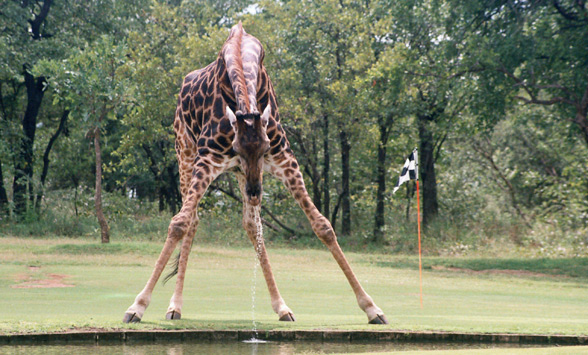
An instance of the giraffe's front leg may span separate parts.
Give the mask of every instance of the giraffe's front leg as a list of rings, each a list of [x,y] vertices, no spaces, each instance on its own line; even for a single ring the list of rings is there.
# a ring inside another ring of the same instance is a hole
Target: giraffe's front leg
[[[270,296],[272,308],[278,316],[280,321],[296,321],[292,311],[286,304],[280,293],[271,268],[264,241],[261,231],[262,227],[259,211],[259,206],[254,207],[244,203],[244,209],[243,224],[252,243],[256,252],[268,289]]]
[[[240,189],[243,196],[243,226],[247,233],[250,240],[254,247],[262,269],[270,295],[272,308],[278,315],[280,321],[295,321],[292,310],[287,306],[278,289],[271,267],[265,246],[262,231],[262,224],[260,214],[260,206],[251,206],[247,201],[245,191],[245,178],[241,175],[237,174]]]
[[[318,237],[328,248],[346,277],[355,294],[359,306],[366,314],[370,324],[389,324],[383,312],[374,302],[370,296],[366,293],[353,271],[338,243],[337,238],[330,223],[318,210],[313,203],[307,191],[295,157],[291,154],[282,153],[273,165],[271,170],[272,174],[282,181],[296,200],[306,215],[310,223],[313,230]]]

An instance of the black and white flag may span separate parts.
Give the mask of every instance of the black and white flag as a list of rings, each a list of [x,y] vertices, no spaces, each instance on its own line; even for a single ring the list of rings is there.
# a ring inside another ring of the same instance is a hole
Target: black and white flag
[[[393,190],[394,194],[404,182],[412,180],[418,180],[418,155],[417,148],[415,148],[406,161],[404,165],[397,184],[396,185]]]

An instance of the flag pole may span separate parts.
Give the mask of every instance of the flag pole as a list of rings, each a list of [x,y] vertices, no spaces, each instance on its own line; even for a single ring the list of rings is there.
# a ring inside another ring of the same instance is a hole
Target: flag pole
[[[417,212],[418,236],[418,240],[419,262],[419,273],[420,295],[420,305],[422,309],[423,307],[423,303],[422,280],[422,261],[421,240],[421,236],[420,213],[420,209],[419,186],[419,181],[417,178],[416,182],[416,186]]]
[[[418,150],[416,147],[408,158],[407,158],[402,170],[397,184],[393,191],[394,194],[404,182],[415,180],[416,182],[417,215],[418,233],[419,268],[420,305],[423,309],[422,275],[422,259],[421,236],[421,225],[420,202],[419,176],[418,171]]]
[[[421,237],[421,220],[420,207],[419,184],[419,176],[418,171],[419,161],[418,152],[417,148],[414,149],[415,167],[416,193],[417,205],[417,214],[418,236],[418,240],[419,262],[419,270],[420,302],[421,310],[423,307],[423,302],[422,279],[422,260]]]

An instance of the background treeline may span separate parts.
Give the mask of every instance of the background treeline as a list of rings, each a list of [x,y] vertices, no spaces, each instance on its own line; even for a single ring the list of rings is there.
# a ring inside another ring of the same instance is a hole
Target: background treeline
[[[169,217],[181,206],[172,122],[182,76],[215,60],[230,28],[241,19],[246,30],[260,39],[266,50],[265,62],[278,95],[281,118],[304,172],[307,186],[317,207],[333,222],[343,244],[360,248],[374,246],[395,252],[413,249],[416,214],[412,182],[393,196],[391,191],[406,156],[415,147],[419,147],[423,218],[428,251],[461,253],[474,249],[518,250],[541,255],[585,255],[588,233],[588,6],[581,0],[520,1],[510,0],[457,1],[453,0],[386,1],[382,0],[252,1],[248,0],[72,0],[0,1],[0,226],[3,235],[100,235],[94,207],[103,206],[104,221],[116,238],[164,238]],[[201,204],[200,240],[231,242],[240,238],[240,198],[233,176],[224,175],[214,184]],[[305,218],[279,182],[266,178],[263,216],[268,237],[275,241],[315,243]]]

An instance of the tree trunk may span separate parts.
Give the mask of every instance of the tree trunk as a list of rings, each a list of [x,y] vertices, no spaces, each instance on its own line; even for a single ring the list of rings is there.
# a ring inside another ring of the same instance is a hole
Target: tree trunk
[[[588,120],[586,112],[582,112],[581,110],[577,110],[576,116],[574,122],[579,126],[582,136],[584,139],[586,144],[588,144]],[[586,95],[586,100],[587,102],[585,103],[588,107],[588,90],[587,88]]]
[[[157,187],[158,206],[161,213],[165,208],[167,206],[170,212],[175,214],[181,204],[181,198],[177,182],[178,179],[175,173],[174,165],[172,164],[165,166],[160,170],[157,164],[165,155],[165,142],[158,142],[158,144],[153,146],[158,150],[154,152],[151,146],[145,143],[142,146],[150,162],[149,169],[152,173]]]
[[[168,165],[165,170],[167,172],[166,177],[167,185],[167,190],[166,197],[169,210],[171,213],[176,214],[181,206],[181,195],[179,190],[178,181],[178,177],[174,165]]]
[[[324,114],[323,117],[323,178],[323,207],[321,211],[323,215],[328,217],[330,213],[330,176],[329,178],[330,170],[330,164],[329,141],[329,119],[327,114]],[[333,225],[334,228],[334,222]]]
[[[109,227],[105,217],[102,210],[102,188],[101,184],[102,176],[102,162],[100,142],[100,129],[95,127],[94,132],[94,143],[96,159],[96,175],[95,198],[95,203],[96,215],[101,228],[101,243],[109,243]]]
[[[323,208],[322,199],[322,192],[320,182],[320,175],[316,168],[316,164],[313,164],[310,178],[312,183],[312,190],[313,194],[312,195],[313,203],[321,213]],[[313,133],[312,138],[312,145],[311,143],[312,152],[311,153],[313,157],[312,160],[316,162],[318,161],[317,156],[317,150],[316,137]]]
[[[434,151],[434,145],[433,134],[430,129],[430,124],[433,118],[427,115],[417,115],[418,123],[420,146],[419,153],[420,157],[419,171],[422,184],[422,222],[424,226],[431,222],[438,214],[438,207],[436,183]]]
[[[33,198],[32,190],[33,166],[33,148],[38,115],[44,94],[45,77],[35,78],[28,72],[26,64],[23,67],[27,97],[27,106],[22,120],[23,136],[20,144],[20,148],[16,154],[14,178],[13,183],[13,199],[16,215],[21,214],[26,211],[27,205],[27,191],[29,192],[31,201]]]
[[[34,195],[32,191],[33,163],[33,149],[37,118],[44,94],[45,78],[43,77],[36,78],[28,72],[28,65],[23,63],[23,69],[24,81],[27,93],[27,105],[22,123],[24,135],[21,140],[20,149],[16,154],[14,178],[13,183],[13,200],[16,215],[21,214],[27,209],[27,191],[29,192],[30,200],[34,201]],[[28,20],[31,27],[27,29],[33,40],[41,40],[43,37],[43,25],[48,15],[53,0],[44,0],[42,5],[37,4],[39,7],[39,13],[34,13],[33,19]],[[23,2],[21,7],[28,7],[28,2]]]
[[[341,166],[342,170],[341,183],[342,190],[341,195],[341,209],[342,213],[341,220],[341,235],[349,235],[351,231],[350,190],[349,186],[350,184],[350,151],[351,147],[349,142],[347,133],[345,130],[341,130],[340,134],[341,154]]]
[[[158,210],[159,212],[163,212],[165,208],[165,192],[161,182],[156,182],[157,187],[158,201]]]
[[[414,191],[413,184],[410,180],[408,183],[407,181],[406,197],[407,201],[406,208],[406,214],[405,216],[407,224],[409,222],[410,214],[410,209],[412,196],[414,195]]]
[[[4,186],[3,173],[2,168],[2,164],[0,161],[0,214],[3,214],[8,211],[8,199],[6,190]]]
[[[58,128],[54,134],[51,137],[46,147],[43,158],[43,167],[41,176],[40,180],[41,184],[41,191],[38,192],[36,202],[36,208],[39,208],[42,197],[43,194],[50,161],[49,158],[50,153],[55,142],[62,132],[64,131],[67,119],[69,115],[70,110],[65,110],[62,115],[60,121]]]
[[[389,132],[388,128],[381,118],[380,120],[379,127],[380,139],[377,152],[377,176],[376,178],[377,182],[376,205],[373,238],[373,242],[378,243],[382,242],[384,236],[385,220],[385,207],[386,177],[386,157]]]

